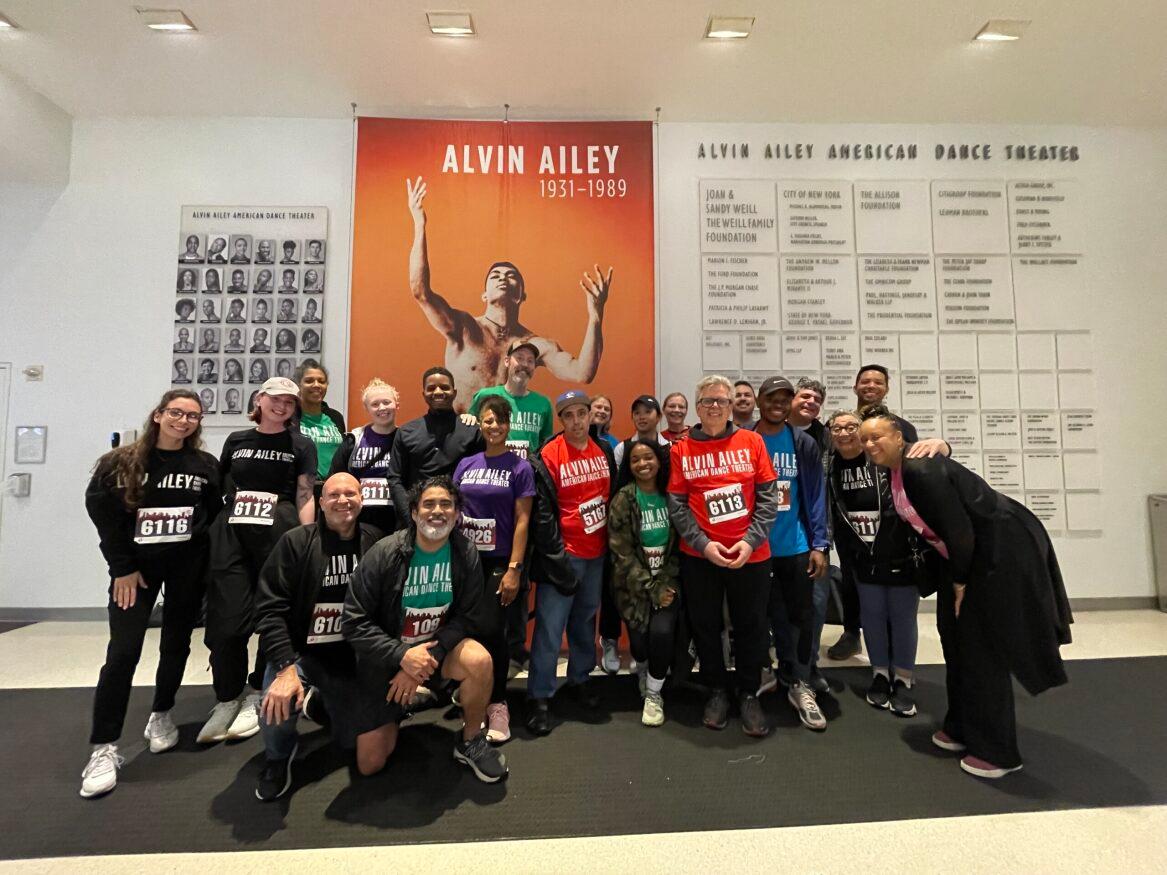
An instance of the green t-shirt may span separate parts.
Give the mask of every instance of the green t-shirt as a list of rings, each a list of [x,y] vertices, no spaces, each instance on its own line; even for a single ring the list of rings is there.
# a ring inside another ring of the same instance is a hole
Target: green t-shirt
[[[482,388],[473,397],[469,412],[478,417],[481,401],[489,395],[505,396],[511,406],[512,414],[508,442],[508,447],[525,460],[554,434],[554,423],[552,407],[549,398],[532,390],[519,398],[508,392],[505,385]]]
[[[301,414],[300,427],[301,432],[313,442],[317,449],[317,477],[324,480],[327,476],[335,453],[342,441],[343,435],[329,416],[322,412],[318,415],[312,415],[305,413]]]
[[[403,619],[401,641],[410,645],[430,640],[445,621],[445,617],[453,598],[451,563],[451,548],[448,541],[436,552],[427,552],[415,546],[402,596]]]
[[[670,523],[665,495],[658,493],[652,494],[643,492],[637,486],[635,493],[641,516],[640,541],[649,562],[649,568],[655,577],[663,565],[665,550],[668,544]]]

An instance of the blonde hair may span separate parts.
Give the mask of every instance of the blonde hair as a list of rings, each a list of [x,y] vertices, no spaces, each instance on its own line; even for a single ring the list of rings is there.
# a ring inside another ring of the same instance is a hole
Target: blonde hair
[[[367,401],[367,397],[370,391],[378,389],[386,389],[392,393],[396,402],[400,404],[400,393],[395,387],[378,377],[375,377],[363,388],[361,397],[363,405]]]
[[[725,388],[727,393],[732,397],[734,389],[733,385],[727,377],[718,374],[705,377],[698,382],[695,389],[694,402],[698,401],[705,390],[713,386],[720,386]]]

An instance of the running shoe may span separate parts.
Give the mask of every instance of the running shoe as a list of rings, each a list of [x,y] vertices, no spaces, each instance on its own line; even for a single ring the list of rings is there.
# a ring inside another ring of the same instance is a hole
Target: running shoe
[[[152,712],[143,734],[149,745],[150,753],[161,753],[171,749],[177,745],[179,738],[179,732],[170,715],[169,711],[165,712]]]
[[[809,729],[816,731],[824,731],[827,727],[827,722],[817,704],[814,692],[806,683],[798,682],[789,687],[788,700],[795,709],[803,725]]]
[[[503,744],[511,738],[509,709],[507,703],[489,703],[486,709],[486,739],[493,744]]]
[[[250,690],[241,697],[239,710],[227,730],[227,738],[232,740],[249,738],[259,733],[259,710],[262,700],[262,692]]]
[[[775,690],[778,684],[778,680],[773,668],[768,666],[762,668],[761,675],[761,681],[756,693],[759,697],[766,693]]]
[[[882,674],[876,674],[866,693],[866,701],[874,707],[884,709],[888,708],[890,704],[891,686],[887,677]]]
[[[615,639],[606,638],[601,639],[602,647],[602,653],[601,666],[604,672],[611,675],[619,672],[620,668],[620,658],[617,646],[617,642]]]
[[[290,787],[292,782],[292,764],[298,750],[298,741],[287,759],[267,760],[257,780],[255,795],[258,800],[266,802],[274,801],[284,795]]]
[[[485,735],[480,732],[469,741],[461,740],[456,743],[453,753],[454,760],[469,766],[479,780],[488,783],[494,783],[506,778],[508,771],[505,756],[493,748],[488,742]]]
[[[951,752],[962,752],[966,750],[966,745],[956,740],[942,729],[936,731],[931,737],[932,743],[939,748]]]
[[[715,689],[707,700],[704,710],[703,723],[707,728],[721,730],[725,728],[728,720],[729,700],[727,692],[723,689]]]
[[[960,760],[961,769],[978,777],[989,779],[997,779],[1022,769],[1022,763],[1012,767],[1001,767],[970,755],[966,755]]]
[[[902,679],[896,678],[891,692],[889,706],[892,713],[899,717],[913,717],[917,712],[917,708],[908,686]]]
[[[829,658],[836,661],[840,661],[848,659],[858,654],[861,649],[860,635],[845,630],[835,644],[828,648],[827,654]]]
[[[197,736],[198,743],[205,744],[219,742],[228,738],[228,731],[239,712],[241,700],[237,699],[226,702],[219,702],[214,706],[208,719]]]
[[[758,698],[751,693],[746,692],[739,697],[739,710],[742,722],[742,730],[747,735],[760,738],[768,735],[771,731]]]
[[[116,787],[118,770],[124,763],[123,757],[119,755],[116,744],[104,744],[95,747],[82,774],[82,784],[79,795],[84,798],[91,798],[106,794]]]
[[[644,726],[654,727],[662,725],[665,720],[663,697],[661,693],[646,691],[641,717],[641,721]]]
[[[812,666],[809,681],[809,685],[816,694],[821,693],[831,693],[830,682],[821,673],[816,666]]]

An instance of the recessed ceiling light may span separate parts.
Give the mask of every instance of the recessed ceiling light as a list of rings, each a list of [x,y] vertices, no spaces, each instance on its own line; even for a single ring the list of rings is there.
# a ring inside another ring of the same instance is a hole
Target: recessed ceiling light
[[[429,27],[433,34],[445,36],[472,36],[476,33],[471,15],[465,12],[427,12],[426,15]]]
[[[1031,22],[1027,20],[989,20],[974,37],[975,41],[995,42],[1000,41],[1014,41],[1019,39],[1026,28]]]
[[[198,30],[193,23],[182,10],[147,9],[135,8],[141,19],[146,26],[153,30],[165,32],[192,32]]]
[[[755,20],[754,17],[730,17],[710,16],[704,36],[706,39],[723,40],[735,40],[749,38]]]
[[[0,13],[0,30],[17,29],[17,25],[10,19],[5,16],[4,14]]]

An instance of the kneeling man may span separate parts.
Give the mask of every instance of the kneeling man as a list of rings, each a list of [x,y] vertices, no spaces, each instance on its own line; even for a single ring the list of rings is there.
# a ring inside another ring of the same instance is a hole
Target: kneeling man
[[[352,581],[344,606],[343,633],[357,655],[358,672],[364,689],[396,706],[403,716],[418,687],[459,683],[464,722],[461,740],[454,746],[453,759],[470,767],[479,779],[490,784],[507,777],[506,759],[488,743],[482,727],[493,684],[491,657],[482,645],[468,636],[481,633],[484,588],[477,548],[455,529],[461,507],[460,494],[449,477],[443,475],[420,481],[408,497],[410,526],[377,543],[366,555]],[[396,743],[396,727],[392,727],[387,745],[377,749],[377,758],[357,759],[361,772],[368,775],[382,768]]]
[[[346,750],[356,749],[358,763],[385,756],[377,752],[390,749],[396,736],[395,711],[381,698],[363,695],[356,676],[356,660],[352,649],[343,639],[341,624],[342,610],[354,570],[383,533],[373,527],[356,523],[362,507],[360,484],[347,472],[331,476],[323,486],[320,503],[322,518],[289,531],[279,541],[260,572],[256,608],[260,650],[268,658],[261,709],[261,726],[267,761],[256,785],[256,797],[269,802],[285,794],[291,783],[291,766],[298,747],[297,712],[316,710],[305,703],[319,695],[330,718],[333,741]]]

